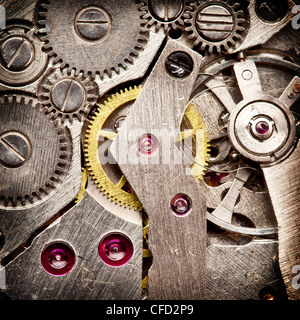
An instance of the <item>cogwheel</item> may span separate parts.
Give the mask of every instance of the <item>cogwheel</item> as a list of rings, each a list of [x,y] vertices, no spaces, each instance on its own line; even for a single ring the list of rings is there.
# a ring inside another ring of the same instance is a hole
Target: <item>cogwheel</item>
[[[78,72],[83,72],[85,76],[89,73],[93,78],[98,73],[102,79],[106,73],[110,77],[113,71],[119,73],[121,68],[128,69],[128,63],[132,64],[134,62],[133,58],[137,56],[139,52],[148,39],[148,30],[142,26],[140,21],[138,7],[135,1],[129,0],[118,1],[116,0],[66,0],[62,1],[50,0],[41,6],[47,10],[39,14],[44,19],[39,21],[41,37],[46,43],[45,48],[50,56],[55,56],[55,62],[61,61],[63,69],[66,65],[70,69],[74,68]]]
[[[0,97],[0,174],[1,178],[0,197],[0,206],[9,207],[23,207],[33,204],[56,191],[56,190],[65,177],[68,171],[71,158],[71,138],[64,127],[57,126],[40,110],[40,105],[35,98],[11,95]]]
[[[125,177],[117,165],[113,164],[113,160],[107,152],[112,142],[116,137],[119,129],[128,114],[130,107],[134,102],[138,96],[141,90],[141,85],[121,92],[110,98],[103,104],[100,107],[93,117],[86,132],[84,150],[87,168],[92,178],[102,192],[118,204],[138,210],[142,210],[142,205],[139,200],[133,192]],[[187,137],[192,137],[193,141],[190,149],[193,149],[195,161],[191,169],[192,173],[198,181],[203,175],[205,165],[207,164],[209,147],[207,135],[207,130],[202,119],[193,105],[189,105],[186,111],[181,127],[182,131],[178,140],[186,141]]]
[[[46,112],[52,120],[58,120],[62,125],[67,118],[72,125],[74,118],[80,121],[84,120],[90,109],[97,101],[99,91],[96,83],[88,77],[86,79],[81,72],[76,76],[74,69],[70,72],[66,69],[61,70],[60,68],[53,70],[44,77],[38,90],[38,98],[46,109]]]
[[[192,11],[187,11],[190,17],[185,22],[190,25],[184,29],[190,33],[188,38],[194,40],[194,45],[200,45],[200,50],[203,51],[207,49],[209,53],[212,53],[214,49],[219,53],[223,51],[228,51],[230,47],[234,47],[237,41],[242,39],[242,35],[245,31],[245,28],[241,25],[245,22],[244,13],[240,8],[240,4],[238,3],[231,4],[230,0],[205,0],[190,4],[193,9]]]
[[[184,19],[190,17],[186,12],[187,10],[191,10],[192,8],[188,6],[185,1],[179,0],[170,0],[172,1],[164,0],[145,0],[144,2],[139,4],[139,9],[142,13],[141,17],[144,21],[147,27],[150,28],[155,24],[155,33],[162,27],[166,33],[171,28],[175,29],[184,26]]]
[[[6,29],[0,30],[0,80],[1,82],[9,85],[18,86],[29,84],[39,78],[46,68],[48,61],[48,57],[46,53],[42,51],[43,44],[35,33],[35,30],[22,25],[10,25]]]

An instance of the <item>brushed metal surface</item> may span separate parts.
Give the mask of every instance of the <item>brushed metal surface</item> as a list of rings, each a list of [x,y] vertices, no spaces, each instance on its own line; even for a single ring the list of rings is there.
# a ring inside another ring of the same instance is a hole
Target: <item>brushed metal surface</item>
[[[109,299],[113,300],[122,299],[141,299],[142,261],[142,228],[141,224],[132,223],[118,217],[106,210],[87,193],[81,202],[66,213],[57,221],[37,237],[29,248],[9,264],[5,268],[7,276],[6,281],[7,290],[5,291],[12,299],[51,300]],[[127,235],[133,243],[134,251],[132,258],[126,265],[119,267],[111,267],[102,262],[98,253],[98,245],[103,236],[111,232],[121,232]],[[41,265],[41,253],[45,245],[55,241],[62,241],[68,243],[76,253],[76,261],[72,270],[64,276],[59,277],[48,274]]]
[[[264,21],[257,16],[255,8],[256,4],[256,1],[250,1],[248,9],[250,18],[249,21],[250,27],[249,25],[249,30],[241,46],[233,50],[232,53],[240,52],[249,48],[255,46],[262,44],[268,41],[271,37],[275,35],[290,22],[291,18],[295,16],[292,12],[292,8],[294,5],[292,1],[288,0],[289,8],[287,13],[284,18],[278,21],[272,23]]]
[[[300,214],[300,165],[299,161],[300,155],[300,145],[299,143],[291,156],[283,162],[270,167],[262,167],[262,168],[274,210],[278,222],[279,256],[279,263],[283,279],[286,286],[287,292],[290,299],[300,299],[300,290],[293,283],[293,278],[297,275],[293,273],[293,268],[300,265]]]
[[[167,44],[135,103],[132,107],[131,111],[112,146],[111,150],[119,165],[144,207],[149,217],[149,247],[153,255],[153,263],[148,275],[149,290],[148,295],[149,299],[201,299],[205,297],[205,243],[206,229],[204,199],[196,181],[192,175],[187,175],[185,165],[172,163],[177,155],[178,151],[172,142],[168,145],[168,135],[158,137],[160,150],[149,159],[140,155],[138,163],[131,162],[137,154],[134,143],[141,133],[154,133],[160,130],[179,130],[180,123],[195,81],[201,62],[201,56],[184,46],[183,46],[170,39]],[[185,79],[174,78],[167,74],[164,63],[171,52],[187,52],[193,58],[194,68],[191,74]],[[178,193],[184,193],[192,199],[192,211],[184,217],[178,217],[171,213],[170,204],[171,199]],[[131,143],[125,151],[129,161],[126,162],[115,153],[122,145],[123,138],[132,133],[131,128],[137,128],[141,131],[131,138]],[[164,164],[162,152],[170,152],[170,162]]]
[[[81,181],[81,170],[80,147],[80,134],[82,125],[78,125],[69,127],[72,143],[72,158],[68,173],[64,180],[54,194],[52,194],[48,197],[45,197],[41,203],[24,209],[18,209],[10,210],[0,209],[0,228],[4,234],[5,240],[4,246],[0,252],[0,260],[23,243],[29,238],[31,234],[51,218],[60,210],[70,203],[75,197],[80,189]]]
[[[270,287],[275,290],[275,299],[281,299],[285,298],[285,292],[281,277],[280,271],[275,262],[278,244],[276,241],[264,240],[258,240],[242,246],[232,245],[228,246],[214,245],[210,245],[207,249],[207,298],[213,300],[236,300],[259,299],[259,294],[262,289],[266,287]]]

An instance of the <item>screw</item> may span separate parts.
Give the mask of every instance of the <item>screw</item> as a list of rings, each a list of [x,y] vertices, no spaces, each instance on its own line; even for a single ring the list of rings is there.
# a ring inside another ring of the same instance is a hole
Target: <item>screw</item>
[[[284,18],[288,11],[288,2],[285,0],[257,0],[256,3],[255,7],[258,17],[266,22],[275,22],[279,21]]]
[[[193,59],[188,54],[184,52],[178,51],[179,52],[174,52],[170,54],[166,60],[166,69],[169,74],[174,77],[177,78],[183,79],[187,77],[192,73],[193,67]]]
[[[153,1],[149,1],[149,10],[154,17],[159,21],[164,22],[170,22],[174,20],[179,16],[183,9],[183,5],[182,0],[175,0],[171,1],[165,0],[151,0]]]
[[[51,91],[51,98],[55,106],[58,110],[62,112],[69,113],[76,111],[84,103],[85,97],[85,91],[82,85],[73,79],[64,79],[57,82],[53,87]]]
[[[187,195],[180,193],[181,194],[176,194],[172,199],[170,203],[171,208],[172,212],[173,213],[180,216],[188,214],[191,210],[191,206],[192,206],[191,200]]]
[[[83,39],[89,41],[97,41],[101,40],[102,41],[107,38],[110,32],[112,24],[111,19],[108,13],[104,9],[96,7],[89,7],[85,8],[79,12],[75,20],[75,29],[78,35]]]
[[[28,138],[24,135],[18,132],[13,131],[9,131],[0,135],[0,163],[6,167],[10,168],[14,168],[22,166],[29,158],[31,154],[31,146]]]
[[[30,41],[24,37],[18,36],[13,36],[8,38],[3,41],[0,47],[1,56],[1,62],[3,66],[9,70],[14,71],[22,71],[28,68],[33,60],[34,56],[34,49]]]
[[[293,91],[296,93],[300,93],[300,83],[299,82],[297,83],[293,86]]]
[[[227,38],[231,33],[233,29],[234,23],[232,14],[225,8],[220,5],[208,5],[203,8],[198,14],[196,21],[196,28],[200,36],[205,39],[212,42],[219,42]]]

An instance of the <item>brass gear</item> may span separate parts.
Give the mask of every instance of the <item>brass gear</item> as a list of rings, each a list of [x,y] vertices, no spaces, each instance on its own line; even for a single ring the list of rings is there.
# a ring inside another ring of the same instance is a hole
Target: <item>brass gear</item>
[[[97,185],[99,189],[115,202],[135,210],[142,210],[142,205],[137,197],[132,191],[129,186],[125,176],[120,172],[117,181],[113,182],[101,162],[99,156],[99,137],[105,138],[112,141],[116,138],[117,133],[105,128],[105,123],[114,112],[120,108],[132,104],[138,96],[142,88],[141,86],[126,89],[117,93],[102,104],[99,109],[95,113],[86,131],[84,151],[87,169],[92,178]],[[198,181],[202,178],[208,159],[209,146],[206,126],[199,113],[194,106],[190,104],[187,108],[185,114],[181,129],[189,127],[190,129],[182,131],[178,140],[183,140],[189,137],[193,137],[193,145],[196,151],[194,155],[195,159],[190,171]],[[118,166],[116,165],[110,164],[109,166]]]

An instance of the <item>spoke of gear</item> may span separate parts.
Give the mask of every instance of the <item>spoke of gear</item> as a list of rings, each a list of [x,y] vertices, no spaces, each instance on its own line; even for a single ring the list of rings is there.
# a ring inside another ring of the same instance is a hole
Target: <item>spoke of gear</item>
[[[204,51],[207,49],[210,54],[215,50],[219,53],[228,51],[231,47],[235,47],[237,42],[242,40],[245,29],[243,25],[245,22],[243,10],[240,9],[240,3],[231,4],[230,0],[205,0],[189,4],[194,9],[186,12],[190,17],[185,21],[188,26],[184,29],[190,33],[188,38],[194,40],[194,46],[200,46],[200,51]]]
[[[47,11],[39,12],[42,18],[39,22],[40,27],[39,31],[46,44],[44,48],[48,50],[48,54],[55,57],[55,62],[61,62],[63,69],[66,65],[70,69],[74,68],[77,73],[83,72],[85,76],[89,73],[93,78],[98,73],[102,79],[105,74],[112,77],[112,72],[120,73],[120,67],[126,70],[130,64],[134,63],[134,59],[143,48],[148,39],[148,32],[147,28],[143,27],[139,15],[138,6],[135,1],[129,0],[118,1],[114,0],[66,0],[62,1],[50,0],[41,6]]]
[[[145,22],[146,26],[149,28],[154,27],[155,32],[162,28],[163,28],[165,32],[172,28],[174,29],[179,28],[184,26],[184,19],[189,18],[189,15],[185,12],[192,9],[188,6],[184,0],[145,0],[140,6],[139,10],[143,13],[141,17]]]
[[[21,96],[9,95],[0,97],[0,175],[1,179],[0,200],[0,207],[24,207],[35,203],[56,191],[68,172],[69,166],[71,159],[71,139],[68,133],[64,127],[57,126],[40,110],[40,105],[35,98]]]
[[[103,103],[93,117],[86,132],[84,148],[87,169],[92,178],[100,190],[117,203],[136,210],[142,210],[142,205],[128,184],[126,178],[119,169],[116,170],[117,164],[102,165],[101,160],[101,154],[105,153],[109,147],[106,144],[105,149],[101,149],[101,142],[99,143],[99,137],[102,141],[106,138],[112,142],[116,137],[121,122],[125,120],[125,116],[117,112],[123,108],[128,108],[137,98],[141,90],[141,86],[130,88],[117,94]],[[203,121],[196,109],[193,105],[188,105],[181,128],[182,131],[178,139],[184,141],[189,137],[193,138],[192,149],[195,149],[194,162],[191,169],[192,173],[198,181],[202,178],[205,169],[204,168],[207,164],[209,147],[207,134],[207,130]],[[112,117],[113,119],[110,127],[107,123]],[[110,128],[116,128],[115,132]]]
[[[44,77],[38,91],[38,98],[46,109],[46,112],[52,120],[58,120],[62,125],[67,119],[72,125],[75,119],[81,121],[85,119],[91,108],[96,103],[98,96],[98,88],[95,82],[88,77],[86,79],[81,72],[76,76],[74,69],[70,72],[66,69],[62,70],[58,68],[53,71]]]

